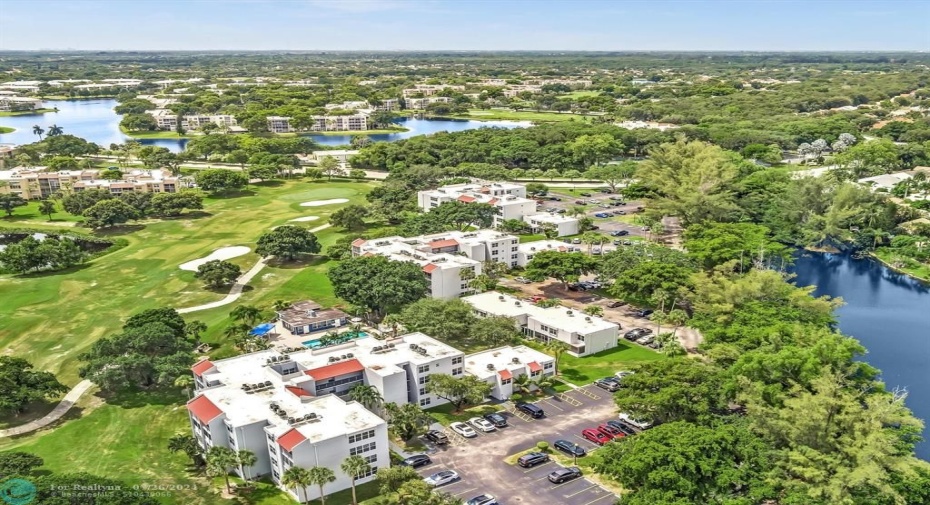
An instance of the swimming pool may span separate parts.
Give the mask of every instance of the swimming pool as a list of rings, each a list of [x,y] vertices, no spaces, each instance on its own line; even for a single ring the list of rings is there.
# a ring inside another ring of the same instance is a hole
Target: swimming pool
[[[334,343],[344,343],[356,339],[364,338],[369,335],[363,331],[350,331],[340,334],[340,340]],[[312,349],[323,347],[323,344],[320,339],[314,339],[301,342],[303,346]]]

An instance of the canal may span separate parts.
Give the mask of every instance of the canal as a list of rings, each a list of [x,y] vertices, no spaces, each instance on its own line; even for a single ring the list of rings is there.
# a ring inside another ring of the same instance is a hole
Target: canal
[[[930,286],[914,279],[897,273],[872,259],[860,259],[844,254],[806,252],[797,259],[794,270],[797,275],[795,283],[802,286],[817,285],[815,294],[842,297],[846,304],[837,311],[839,328],[843,333],[859,340],[868,351],[864,360],[882,371],[882,378],[888,389],[901,388],[908,390],[907,404],[916,416],[926,421],[930,420]],[[925,426],[924,441],[917,448],[917,456],[930,461],[930,432]]]
[[[46,108],[57,108],[58,112],[20,116],[0,117],[0,126],[16,128],[14,132],[0,135],[0,143],[26,144],[38,141],[38,137],[33,132],[33,126],[38,125],[47,131],[53,124],[62,127],[65,133],[77,136],[107,148],[111,144],[124,142],[130,138],[119,130],[120,116],[113,111],[118,102],[113,99],[95,99],[91,100],[45,100]],[[513,128],[533,126],[531,122],[521,121],[479,121],[475,120],[399,118],[396,122],[408,131],[368,135],[372,141],[393,141],[443,131],[453,132],[486,127]],[[140,139],[141,144],[165,147],[174,152],[183,151],[188,139]],[[349,145],[352,135],[318,135],[308,134],[307,136],[323,146]]]

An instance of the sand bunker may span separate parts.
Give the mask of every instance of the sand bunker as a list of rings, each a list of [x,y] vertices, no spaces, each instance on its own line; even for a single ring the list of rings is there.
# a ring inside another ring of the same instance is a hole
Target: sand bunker
[[[199,266],[213,260],[225,260],[244,255],[250,252],[250,248],[245,246],[235,246],[231,247],[226,247],[218,249],[209,255],[205,257],[184,263],[185,264],[180,265],[180,270],[197,271]]]
[[[321,200],[316,201],[306,202],[300,204],[300,206],[305,207],[312,207],[328,205],[345,203],[349,201],[348,199],[341,198],[337,199]]]
[[[306,217],[302,217],[289,220],[291,222],[305,222],[314,221],[319,219],[319,216],[304,216]]]

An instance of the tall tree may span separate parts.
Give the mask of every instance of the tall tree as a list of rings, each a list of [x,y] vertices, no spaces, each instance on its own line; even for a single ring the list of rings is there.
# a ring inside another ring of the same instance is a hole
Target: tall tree
[[[207,470],[210,475],[215,476],[222,476],[225,482],[226,492],[231,494],[231,488],[229,478],[229,472],[231,468],[237,466],[237,462],[236,453],[228,448],[220,446],[212,446],[206,455]]]
[[[247,482],[251,480],[250,475],[246,470],[257,463],[258,459],[255,453],[249,450],[240,450],[236,452],[236,459],[239,470]]]
[[[477,404],[484,400],[491,392],[491,385],[483,380],[471,375],[466,375],[458,378],[445,374],[432,374],[426,386],[426,391],[452,403],[456,411],[460,411],[465,403]]]
[[[217,288],[234,282],[241,274],[241,270],[239,266],[227,261],[221,260],[212,260],[199,266],[195,274],[195,277],[205,282],[206,286],[213,288]]]
[[[178,433],[169,438],[168,445],[168,450],[173,453],[178,452],[182,452],[191,459],[192,464],[196,466],[200,466],[204,463],[201,454],[201,450],[195,438],[189,433]]]
[[[282,476],[282,484],[287,488],[294,488],[298,490],[298,499],[300,502],[300,490],[303,490],[304,499],[301,503],[309,503],[309,487],[314,484],[309,472],[306,468],[296,466],[292,466],[286,470]]]
[[[593,272],[597,265],[597,260],[586,254],[578,252],[563,252],[546,250],[537,253],[526,267],[525,275],[530,279],[540,280],[550,277],[555,278],[567,286],[568,282],[576,282],[580,276]]]
[[[334,212],[330,217],[330,223],[348,230],[359,230],[365,228],[365,223],[364,219],[369,216],[369,211],[367,207],[360,205],[349,205]]]
[[[432,418],[427,414],[423,410],[419,405],[412,403],[407,403],[399,406],[394,403],[386,403],[385,406],[389,427],[397,436],[403,440],[408,440],[420,433],[423,428],[432,422]]]
[[[256,324],[262,318],[262,311],[257,307],[249,305],[238,305],[229,314],[233,320],[244,322],[245,324],[252,325]]]
[[[263,257],[274,256],[288,260],[293,260],[302,254],[316,254],[322,250],[315,234],[304,228],[298,226],[284,225],[264,233],[259,237],[255,251]]]
[[[352,499],[352,505],[358,505],[358,502],[356,492],[356,481],[362,474],[368,470],[369,466],[365,459],[358,455],[348,456],[341,464],[340,468],[343,473],[350,477],[351,481]]]
[[[18,415],[29,403],[50,399],[66,392],[68,388],[59,382],[54,375],[48,372],[34,370],[33,365],[24,359],[11,356],[0,356],[0,381],[3,393],[0,397],[0,411],[12,413]]]
[[[32,128],[33,135],[34,134],[38,136],[40,141],[42,140],[42,136],[45,132],[45,131],[42,127],[38,125],[34,125]]]
[[[382,256],[354,257],[341,262],[327,272],[336,296],[352,304],[369,310],[379,319],[390,309],[396,310],[425,296],[428,289],[427,282],[419,265],[410,262],[392,261]]]
[[[321,467],[313,466],[308,471],[309,477],[311,484],[319,486],[320,499],[321,505],[325,505],[325,497],[324,486],[337,480],[333,471],[333,470],[327,467]]]
[[[106,199],[98,202],[83,212],[86,224],[92,228],[97,228],[110,227],[115,225],[122,224],[139,217],[139,213],[135,209],[119,199]]]
[[[324,156],[318,163],[318,169],[322,171],[322,173],[328,177],[328,180],[332,180],[333,176],[339,176],[343,175],[344,169],[336,158],[329,156]]]
[[[359,403],[368,409],[373,410],[381,406],[383,399],[378,389],[373,386],[367,385],[358,385],[349,390],[349,398]]]

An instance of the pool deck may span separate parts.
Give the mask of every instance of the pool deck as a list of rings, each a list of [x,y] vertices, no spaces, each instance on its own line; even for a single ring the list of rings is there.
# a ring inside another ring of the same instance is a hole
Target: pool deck
[[[287,330],[280,321],[274,322],[274,329],[268,334],[267,339],[275,348],[282,348],[305,347],[302,342],[319,339],[329,331],[334,330],[339,333],[343,333],[352,331],[351,325],[347,325],[340,327],[308,334],[294,334]],[[369,336],[373,336],[374,329],[364,326],[360,330]]]

